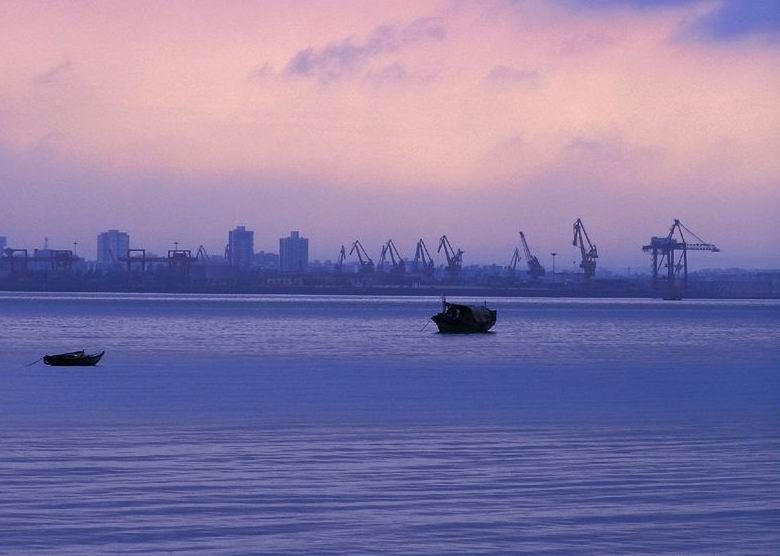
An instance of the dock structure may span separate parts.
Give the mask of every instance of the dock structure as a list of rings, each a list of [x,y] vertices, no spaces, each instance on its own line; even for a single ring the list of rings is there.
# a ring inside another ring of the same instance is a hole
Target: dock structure
[[[177,249],[168,250],[167,256],[163,257],[155,256],[147,256],[147,249],[139,248],[134,249],[128,249],[125,256],[119,258],[119,261],[125,263],[128,272],[133,272],[134,267],[140,266],[141,273],[145,273],[150,266],[156,264],[165,264],[169,270],[176,274],[185,275],[189,275],[192,263],[195,260],[192,255],[192,251],[187,249]]]
[[[28,249],[24,248],[5,248],[0,256],[0,263],[13,275],[24,274],[31,270],[30,265],[39,265],[44,270],[59,271],[66,272],[71,270],[74,264],[82,260],[71,250],[55,250],[53,249],[35,250],[31,256]]]

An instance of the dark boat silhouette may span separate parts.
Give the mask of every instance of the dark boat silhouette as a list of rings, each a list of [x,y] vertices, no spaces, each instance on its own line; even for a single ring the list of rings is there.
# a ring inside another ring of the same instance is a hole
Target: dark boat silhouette
[[[497,316],[497,312],[484,306],[480,306],[450,303],[442,298],[442,311],[430,318],[436,323],[440,333],[486,333],[494,326]]]
[[[91,354],[86,354],[84,350],[52,355],[46,355],[43,357],[43,361],[46,365],[53,366],[95,366],[101,359],[105,352],[103,351],[99,353]]]

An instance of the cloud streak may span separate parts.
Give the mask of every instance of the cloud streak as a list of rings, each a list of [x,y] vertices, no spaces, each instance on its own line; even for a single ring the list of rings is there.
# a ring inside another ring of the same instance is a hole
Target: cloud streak
[[[374,29],[363,41],[350,37],[331,43],[320,49],[310,47],[296,53],[287,63],[284,70],[286,76],[313,78],[322,83],[327,83],[351,77],[363,72],[372,61],[387,54],[396,52],[410,46],[431,41],[443,41],[446,35],[446,30],[441,20],[436,18],[420,18],[405,26],[393,25],[383,25]],[[389,64],[384,71],[395,72],[396,78],[401,76],[398,64]]]
[[[43,85],[52,83],[59,79],[64,75],[73,70],[74,64],[70,59],[65,59],[65,60],[53,66],[46,71],[36,76],[34,80],[36,84]]]
[[[499,65],[492,68],[487,74],[486,79],[493,84],[505,85],[510,84],[532,84],[537,82],[540,74],[536,71],[524,69],[519,69],[515,67],[507,65]]]

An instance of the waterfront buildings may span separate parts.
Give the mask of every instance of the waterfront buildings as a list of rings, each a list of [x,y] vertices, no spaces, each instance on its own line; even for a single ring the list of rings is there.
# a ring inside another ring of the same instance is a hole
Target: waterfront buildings
[[[228,243],[228,261],[231,266],[238,268],[248,268],[253,265],[254,253],[254,232],[245,228],[245,226],[238,226],[229,232]]]
[[[126,257],[130,244],[130,238],[129,234],[115,229],[113,229],[100,233],[97,238],[97,268],[104,270],[109,270],[118,268],[121,264],[119,258]]]
[[[280,249],[279,253],[280,261],[280,270],[284,272],[301,272],[306,271],[308,264],[308,238],[301,237],[298,231],[292,231],[289,237],[280,239]]]
[[[279,254],[267,252],[261,250],[254,255],[254,266],[262,270],[278,270],[280,266],[279,259]]]

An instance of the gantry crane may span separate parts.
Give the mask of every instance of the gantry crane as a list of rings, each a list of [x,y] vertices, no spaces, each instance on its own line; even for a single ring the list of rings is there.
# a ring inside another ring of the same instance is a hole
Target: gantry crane
[[[440,253],[443,248],[447,262],[447,270],[452,274],[458,273],[462,268],[462,257],[464,252],[460,249],[455,251],[452,246],[446,235],[443,235],[440,240],[437,253]]]
[[[351,256],[354,252],[357,256],[360,264],[360,272],[373,272],[375,267],[373,261],[366,251],[362,245],[359,240],[355,240],[349,253]]]
[[[388,256],[392,265],[391,272],[402,273],[405,271],[406,262],[401,256],[391,238],[382,247],[378,267],[380,271],[384,269]]]
[[[416,272],[420,271],[427,275],[433,274],[434,270],[434,262],[423,239],[421,237],[417,243],[415,255],[413,263],[413,268]]]
[[[528,274],[534,278],[537,278],[545,275],[545,269],[541,264],[536,256],[532,255],[524,234],[521,230],[519,233],[521,240],[528,268]]]
[[[581,259],[580,266],[583,270],[585,276],[588,280],[595,274],[596,266],[596,260],[598,257],[597,247],[591,243],[590,239],[580,218],[574,222],[573,229],[573,238],[572,245],[580,247]]]
[[[336,272],[342,272],[344,262],[347,256],[346,251],[343,244],[340,249],[339,254],[337,261],[335,265]]]
[[[650,244],[642,247],[643,252],[651,252],[652,256],[653,274],[654,283],[659,279],[659,273],[662,266],[666,267],[666,274],[665,278],[671,287],[677,279],[681,279],[686,283],[688,278],[688,251],[702,251],[719,252],[720,250],[717,246],[706,242],[681,223],[679,219],[675,219],[666,237],[652,237]],[[687,241],[684,232],[694,239],[692,243]]]

